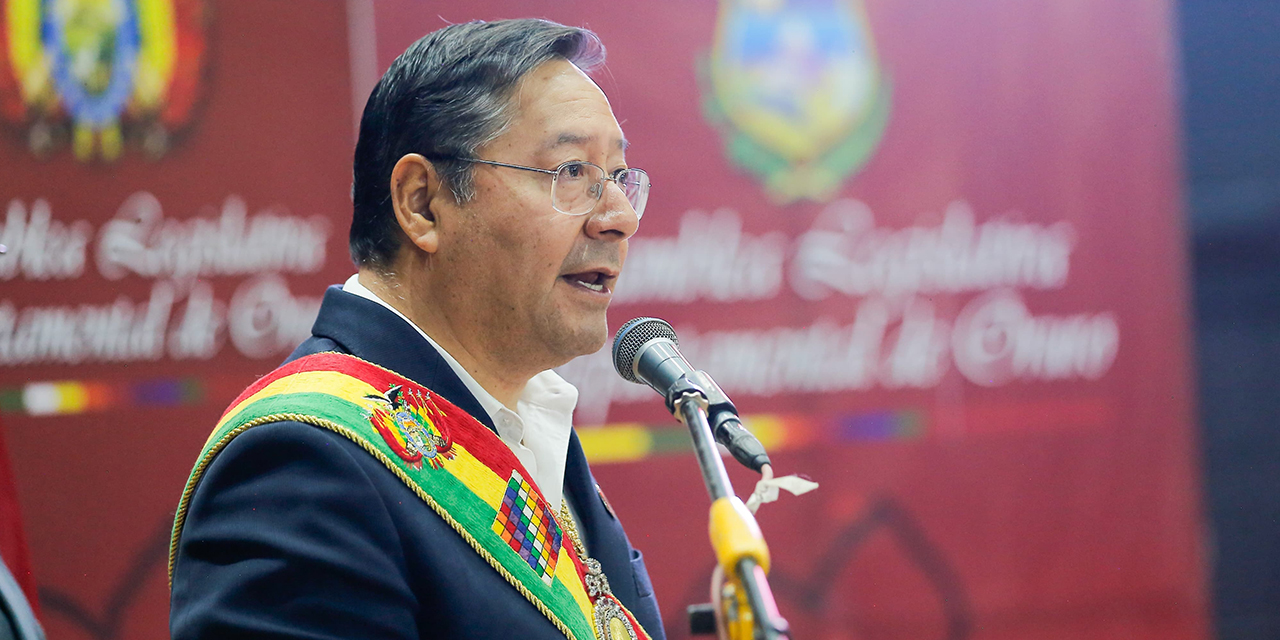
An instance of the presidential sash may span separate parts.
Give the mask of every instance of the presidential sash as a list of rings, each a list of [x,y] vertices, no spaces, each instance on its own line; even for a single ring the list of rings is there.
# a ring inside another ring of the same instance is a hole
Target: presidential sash
[[[170,585],[182,529],[193,494],[205,470],[233,438],[256,425],[292,420],[327,429],[350,439],[380,461],[450,525],[485,560],[571,640],[649,638],[629,611],[613,596],[597,561],[586,556],[569,521],[550,506],[512,451],[487,427],[437,394],[404,377],[354,356],[322,352],[290,362],[257,381],[233,401],[208,439],[186,485],[175,518],[169,558]]]

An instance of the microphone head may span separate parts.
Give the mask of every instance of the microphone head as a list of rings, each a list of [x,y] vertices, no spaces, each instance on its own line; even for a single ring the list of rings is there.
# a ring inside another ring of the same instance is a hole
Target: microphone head
[[[643,345],[656,338],[666,338],[678,347],[679,343],[677,336],[670,324],[661,319],[649,317],[638,317],[623,324],[616,333],[612,349],[613,362],[616,370],[622,378],[633,383],[646,384],[637,378],[634,372],[635,361]]]

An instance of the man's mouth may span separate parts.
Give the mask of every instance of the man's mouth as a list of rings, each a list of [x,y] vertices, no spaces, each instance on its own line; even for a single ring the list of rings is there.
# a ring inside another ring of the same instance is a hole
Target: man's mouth
[[[591,291],[599,293],[604,293],[609,291],[609,285],[611,281],[615,276],[606,272],[594,270],[560,276],[570,284]]]

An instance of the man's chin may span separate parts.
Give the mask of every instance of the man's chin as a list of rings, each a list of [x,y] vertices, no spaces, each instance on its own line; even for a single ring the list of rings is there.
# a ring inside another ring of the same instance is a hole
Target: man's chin
[[[562,327],[554,337],[554,350],[565,363],[578,357],[595,353],[605,346],[609,336],[607,322],[602,313],[598,319],[594,318]]]
[[[581,327],[577,333],[574,348],[575,353],[573,357],[577,357],[592,354],[598,351],[606,345],[609,336],[607,323],[603,319],[598,323],[588,327]]]

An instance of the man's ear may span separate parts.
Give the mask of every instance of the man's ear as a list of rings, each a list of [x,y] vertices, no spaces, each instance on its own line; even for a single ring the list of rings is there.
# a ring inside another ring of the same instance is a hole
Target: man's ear
[[[441,188],[439,176],[432,163],[419,154],[407,154],[399,159],[393,169],[390,180],[391,199],[396,220],[410,242],[424,252],[435,253],[439,245],[439,225],[435,211],[431,208]]]

